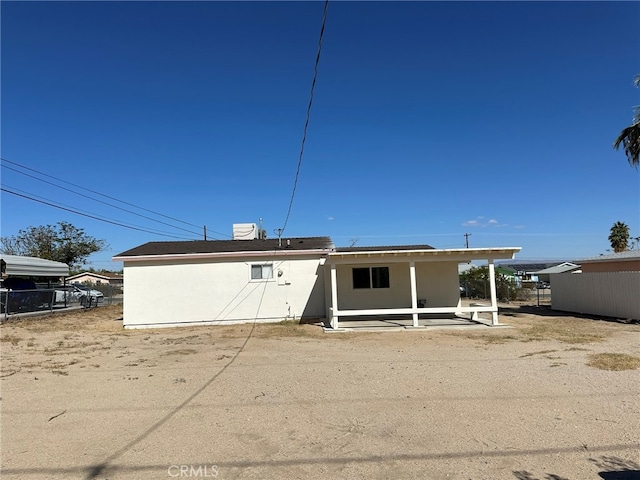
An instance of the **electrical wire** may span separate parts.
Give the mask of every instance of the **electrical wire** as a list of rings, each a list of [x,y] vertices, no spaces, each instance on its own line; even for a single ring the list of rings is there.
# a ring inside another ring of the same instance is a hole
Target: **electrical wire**
[[[77,211],[81,213],[94,216],[98,216],[98,214],[56,201],[9,185],[5,184],[1,186],[23,195],[26,197],[32,197],[35,199],[51,203],[60,207],[64,207],[71,210]],[[99,218],[117,223],[121,223],[139,228],[151,233],[170,236],[173,238],[185,238],[183,237],[176,237],[174,233],[153,229],[149,229],[142,226],[123,222],[116,219],[101,215],[100,214]],[[200,234],[194,234],[197,238],[195,239],[200,239]]]
[[[3,162],[10,163],[19,167],[47,177],[90,192],[132,207],[169,219],[197,228],[202,227],[181,220],[144,208],[110,196],[67,181],[39,171],[10,160],[0,157]]]
[[[86,191],[140,210],[199,229],[203,227],[142,207],[119,199],[73,183],[56,177],[2,157],[0,157],[0,161],[11,164],[46,177]],[[18,173],[68,191],[92,200],[121,210],[143,218],[194,234],[201,237],[201,233],[196,233],[168,223],[139,214],[91,197],[55,184],[34,176],[28,174],[2,164],[3,167]],[[230,235],[210,230],[208,231],[212,233],[224,237],[230,238]]]
[[[329,0],[325,0],[323,18],[319,38],[318,48],[316,58],[312,83],[311,88],[309,101],[307,109],[302,141],[292,192],[287,212],[283,226],[279,231],[279,235],[283,234],[286,228],[290,215],[296,191],[303,156],[311,110],[316,82],[324,32]]]
[[[48,181],[26,173],[5,165],[3,167],[10,170],[45,183],[77,195],[125,212],[137,216],[180,230],[196,235],[200,236],[200,233],[196,232],[172,225],[168,223],[155,219],[109,203],[75,191]]]
[[[180,237],[173,235],[151,231],[146,229],[124,224],[119,222],[105,219],[94,215],[81,212],[76,210],[52,203],[48,201],[40,200],[31,196],[12,191],[4,187],[0,187],[0,190],[4,192],[49,206],[73,213],[79,215],[97,220],[106,223],[130,229],[177,239],[184,240],[184,237]]]
[[[329,0],[325,0],[323,15],[319,38],[317,53],[314,68],[314,73],[310,93],[299,156],[291,195],[287,212],[283,226],[279,231],[279,235],[283,234],[288,223],[294,201],[303,157],[314,94],[317,78],[327,14]],[[197,228],[201,227],[142,207],[141,207],[81,186],[25,166],[2,157],[0,157],[2,161],[56,180],[92,193],[153,214]],[[150,231],[107,220],[70,209],[2,188],[2,191],[33,201],[108,223],[149,233]],[[2,164],[2,166],[11,170],[76,194],[138,216],[194,234],[194,232],[147,217],[79,193],[12,168]],[[215,234],[230,237],[229,235],[211,231]],[[174,235],[173,238],[181,238]],[[162,234],[166,237],[171,235]]]

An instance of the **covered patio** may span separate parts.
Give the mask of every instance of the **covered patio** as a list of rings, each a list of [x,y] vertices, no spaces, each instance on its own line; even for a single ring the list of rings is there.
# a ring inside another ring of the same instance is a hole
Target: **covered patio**
[[[435,249],[427,245],[417,246],[366,247],[339,248],[328,255],[325,265],[331,273],[326,276],[328,299],[329,325],[332,330],[355,328],[362,325],[393,326],[400,328],[422,328],[435,325],[499,325],[495,278],[495,259],[513,259],[520,247],[479,248],[475,249]],[[458,264],[472,261],[486,261],[489,269],[490,301],[479,303],[461,302],[458,272]],[[481,316],[490,318],[481,321]]]

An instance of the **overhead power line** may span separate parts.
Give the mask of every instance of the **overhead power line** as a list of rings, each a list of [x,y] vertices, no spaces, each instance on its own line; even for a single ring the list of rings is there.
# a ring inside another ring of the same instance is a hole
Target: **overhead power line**
[[[118,206],[92,197],[59,185],[26,173],[5,165],[3,167],[10,170],[45,183],[77,195],[91,200],[134,215],[180,230],[196,235],[200,235],[200,233],[196,232],[172,225],[166,222],[161,221]]]
[[[34,197],[16,192],[8,189],[4,187],[0,187],[0,190],[7,193],[56,208],[89,218],[91,218],[106,223],[130,229],[177,239],[184,239],[184,237],[180,237],[164,233],[157,232],[134,226],[124,224],[119,222],[106,219],[70,208],[47,201],[38,199]]]
[[[57,207],[62,207],[77,212],[99,218],[106,221],[114,222],[118,224],[123,224],[144,230],[149,233],[169,236],[173,238],[186,238],[176,236],[176,234],[172,232],[167,232],[129,223],[124,222],[116,219],[101,215],[69,205],[14,187],[6,184],[1,185],[7,189],[17,193],[23,195],[23,198],[29,199],[33,198],[41,203],[44,202],[53,204]],[[199,239],[201,235],[197,234],[193,234]]]
[[[18,166],[22,168],[56,180],[98,195],[141,210],[187,225],[197,228],[201,228],[201,226],[192,224],[179,219],[162,214],[133,204],[99,192],[87,188],[67,181],[39,171],[10,160],[0,157],[3,162],[9,163]]]
[[[4,162],[1,166],[15,172],[70,192],[83,197],[140,217],[158,223],[199,236],[203,235],[199,232],[197,233],[187,229],[131,211],[64,187],[13,168],[3,164],[8,163],[19,167],[25,170],[33,172],[37,174],[66,184],[123,204],[182,224],[201,229],[203,226],[196,225],[131,203],[67,181],[7,159],[0,157],[0,161]],[[214,234],[225,237],[230,237],[230,235],[210,230]]]
[[[283,234],[286,228],[293,204],[294,200],[303,156],[311,110],[316,82],[324,32],[329,0],[325,0],[323,16],[319,39],[314,71],[306,117],[301,145],[293,187],[291,196],[287,212],[283,226],[279,231],[279,236]]]

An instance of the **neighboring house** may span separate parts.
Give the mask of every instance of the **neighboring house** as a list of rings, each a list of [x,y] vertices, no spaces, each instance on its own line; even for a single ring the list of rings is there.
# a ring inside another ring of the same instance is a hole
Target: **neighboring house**
[[[94,272],[84,272],[67,278],[67,282],[72,283],[93,284],[97,285],[102,284],[107,284],[116,287],[123,287],[124,276],[120,274],[108,272],[102,272],[98,273]]]
[[[604,272],[640,271],[640,250],[627,250],[627,251],[594,257],[581,260],[582,269],[583,273]]]
[[[495,273],[508,277],[511,280],[515,280],[517,272],[511,268],[503,266],[500,264],[495,264]],[[458,271],[459,275],[467,273],[476,268],[482,267],[484,265],[468,264],[464,263],[458,265]]]
[[[499,262],[499,266],[509,268],[515,271],[515,278],[518,284],[526,288],[526,287],[533,288],[537,282],[543,280],[538,277],[538,272],[545,269],[556,266],[564,262],[561,261],[545,260],[533,260],[529,261],[525,260],[519,260],[517,261],[511,261]]]
[[[521,286],[521,281],[517,274],[517,271],[507,266],[500,265],[496,265],[495,269],[496,273],[508,278],[508,280],[515,283],[519,286]]]
[[[571,262],[563,262],[563,263],[550,267],[540,270],[535,273],[538,279],[538,281],[550,283],[552,274],[565,273],[580,273],[581,266]]]
[[[476,318],[479,312],[491,313],[492,324],[498,324],[494,263],[496,259],[512,258],[521,248],[435,249],[429,245],[336,248],[329,237],[307,237],[300,238],[162,242],[150,242],[117,255],[112,260],[124,262],[124,327],[131,328],[188,325],[209,325],[248,322],[276,322],[288,319],[322,319],[335,330],[339,328],[341,319],[405,315],[412,319],[413,326],[419,326],[420,314],[468,314]],[[490,305],[461,306],[457,265],[483,259],[488,263],[492,284]]]
[[[640,251],[632,250],[623,252],[580,260],[581,268],[581,273],[572,274],[564,273],[551,274],[552,291],[552,308],[557,310],[629,319],[640,320]]]

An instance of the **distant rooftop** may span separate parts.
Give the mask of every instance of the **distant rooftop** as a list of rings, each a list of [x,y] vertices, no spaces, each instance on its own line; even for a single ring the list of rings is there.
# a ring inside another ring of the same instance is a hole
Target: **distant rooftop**
[[[565,263],[573,263],[563,260],[510,260],[505,261],[500,261],[495,264],[501,266],[506,266],[519,272],[536,272]]]
[[[640,260],[640,249],[636,249],[632,250],[629,250],[622,252],[599,256],[587,258],[579,261],[582,263],[588,263],[608,261],[623,261]]]
[[[535,273],[540,274],[549,274],[562,273],[571,272],[579,269],[581,266],[570,262],[563,262],[561,264],[541,270],[540,270]]]

